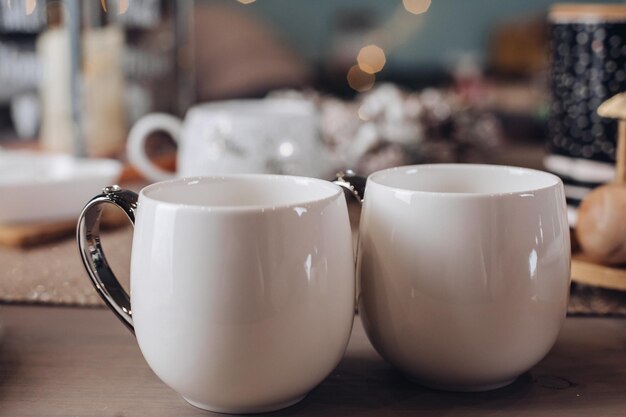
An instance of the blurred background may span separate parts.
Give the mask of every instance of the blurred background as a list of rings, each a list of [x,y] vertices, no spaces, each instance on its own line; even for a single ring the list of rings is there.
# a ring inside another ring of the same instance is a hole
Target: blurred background
[[[357,101],[385,86],[376,100],[396,103],[405,114],[388,117],[411,119],[426,106],[435,120],[421,121],[419,138],[415,129],[397,132],[425,142],[441,135],[454,144],[430,144],[438,149],[413,149],[406,158],[415,159],[418,150],[423,159],[486,159],[485,150],[503,141],[546,143],[548,112],[549,27],[547,16],[552,0],[526,0],[457,2],[450,0],[353,0],[323,1],[255,0],[169,1],[149,0],[89,1],[0,0],[0,146],[35,144],[54,150],[73,152],[69,147],[72,128],[56,119],[71,111],[72,90],[68,76],[73,72],[69,42],[65,42],[59,28],[71,32],[73,19],[83,45],[79,73],[84,96],[75,98],[93,126],[81,132],[92,143],[93,155],[123,157],[124,143],[129,127],[144,114],[158,110],[182,116],[190,106],[199,102],[279,94],[294,90],[310,96]],[[483,124],[468,127],[462,116],[473,111]],[[332,120],[323,120],[329,134],[337,136]],[[395,95],[421,92],[413,99]],[[373,162],[363,167],[369,170],[379,167]],[[388,149],[387,157],[400,157]]]
[[[436,162],[496,163],[551,170],[565,181],[571,226],[575,226],[578,206],[594,187],[613,180],[615,173],[617,121],[596,114],[599,103],[626,90],[626,3],[618,1],[557,3],[549,0],[332,0],[0,0],[0,246],[23,248],[0,251],[0,259],[11,265],[0,288],[0,298],[11,300],[47,300],[72,303],[99,303],[74,264],[45,270],[49,275],[29,271],[33,256],[41,256],[40,270],[49,259],[51,247],[39,245],[72,235],[81,206],[105,185],[117,182],[135,190],[152,181],[178,176],[244,172],[291,174],[330,178],[339,170],[350,168],[363,175],[391,166]],[[124,265],[128,261],[129,246],[115,244]],[[65,241],[54,247],[73,256],[73,242]],[[111,226],[126,223],[110,219]]]

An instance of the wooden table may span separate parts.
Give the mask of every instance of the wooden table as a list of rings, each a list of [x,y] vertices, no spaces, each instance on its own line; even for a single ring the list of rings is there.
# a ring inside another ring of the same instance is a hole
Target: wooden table
[[[513,416],[626,417],[626,319],[568,318],[555,348],[540,364],[509,387],[486,393],[450,393],[434,391],[411,384],[387,365],[371,347],[357,318],[346,356],[335,371],[301,403],[275,414],[286,416],[451,416]],[[211,414],[189,406],[155,376],[143,360],[133,337],[109,311],[103,309],[15,306],[0,306],[0,321],[5,332],[0,348],[0,417],[108,416],[115,417],[204,416]]]

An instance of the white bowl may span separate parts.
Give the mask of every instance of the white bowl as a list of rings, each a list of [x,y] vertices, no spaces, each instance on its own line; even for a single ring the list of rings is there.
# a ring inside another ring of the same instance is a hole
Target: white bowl
[[[0,223],[8,224],[67,220],[77,218],[84,204],[104,187],[117,181],[123,166],[119,161],[104,159],[79,159],[63,155],[54,155],[20,151],[0,151]]]

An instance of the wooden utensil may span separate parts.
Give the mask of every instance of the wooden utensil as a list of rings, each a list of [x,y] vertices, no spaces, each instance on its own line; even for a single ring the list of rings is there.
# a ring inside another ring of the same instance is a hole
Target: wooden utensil
[[[616,175],[613,183],[598,187],[586,196],[579,207],[576,232],[579,243],[586,255],[595,261],[607,264],[620,264],[626,262],[626,93],[620,93],[601,104],[597,111],[600,116],[618,120],[618,132],[616,158]]]
[[[23,247],[28,247],[52,242],[56,240],[75,235],[76,231],[76,219],[63,220],[65,221],[17,224],[0,224],[0,246]],[[121,211],[113,209],[109,210],[108,209],[103,212],[102,224],[103,228],[112,229],[123,226],[128,224],[127,218]]]

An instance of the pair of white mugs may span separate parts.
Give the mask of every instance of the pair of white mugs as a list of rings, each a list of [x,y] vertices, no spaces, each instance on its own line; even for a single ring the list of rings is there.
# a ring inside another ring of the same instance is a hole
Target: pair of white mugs
[[[483,165],[439,164],[393,168],[369,175],[363,200],[356,274],[346,200],[340,186],[320,179],[271,175],[240,175],[175,179],[147,186],[138,195],[112,186],[86,204],[79,221],[78,240],[85,267],[106,302],[135,334],[145,359],[159,377],[192,404],[203,409],[231,413],[272,411],[298,402],[336,367],[345,351],[351,332],[356,297],[363,326],[377,352],[407,376],[424,385],[452,390],[485,390],[504,386],[537,363],[552,348],[566,313],[570,273],[570,246],[563,185],[555,175],[529,169]],[[134,223],[131,270],[131,300],[108,268],[98,235],[100,212],[107,202],[123,208]]]

